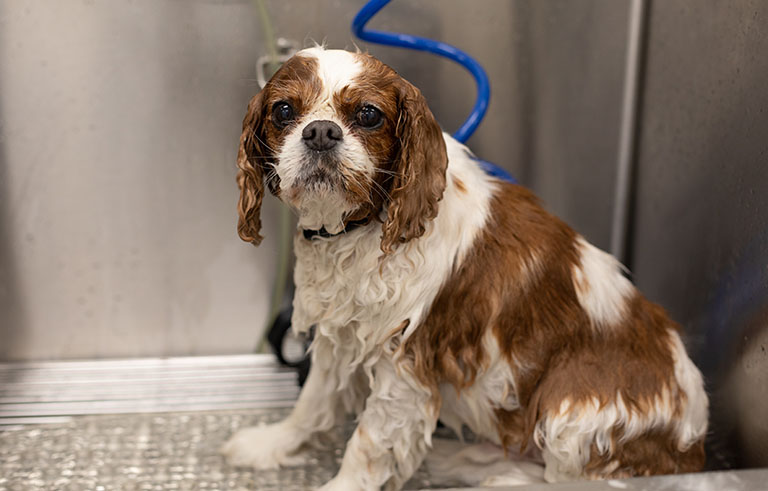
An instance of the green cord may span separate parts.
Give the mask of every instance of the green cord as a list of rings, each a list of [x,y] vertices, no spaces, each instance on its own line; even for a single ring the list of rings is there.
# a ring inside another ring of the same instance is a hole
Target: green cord
[[[271,297],[270,309],[267,319],[267,329],[273,324],[280,310],[283,301],[288,280],[289,265],[292,235],[291,228],[291,214],[286,205],[280,202],[280,222],[279,245],[277,271]],[[264,0],[253,0],[260,20],[265,41],[271,60],[267,80],[279,67],[278,55],[272,22],[266,7]],[[255,353],[263,352],[266,336],[266,332],[259,340],[255,348]]]
[[[257,14],[260,20],[264,36],[265,43],[268,49],[269,55],[271,59],[271,69],[269,73],[270,77],[279,67],[277,47],[275,39],[273,25],[265,4],[264,0],[253,0],[257,10]]]

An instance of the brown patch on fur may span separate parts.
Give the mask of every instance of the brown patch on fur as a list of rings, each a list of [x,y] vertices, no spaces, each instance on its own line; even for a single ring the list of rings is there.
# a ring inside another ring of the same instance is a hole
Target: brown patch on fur
[[[460,193],[467,193],[467,189],[463,181],[457,177],[453,177],[453,182],[457,189]]]
[[[670,429],[659,429],[651,430],[627,442],[621,442],[621,429],[614,429],[613,450],[610,454],[600,454],[595,443],[591,445],[590,459],[584,469],[585,475],[594,478],[614,478],[618,479],[639,476],[647,476],[659,474],[685,473],[701,471],[705,464],[704,439],[700,440],[689,448],[681,451],[676,444],[676,437]]]
[[[358,59],[365,67],[361,75],[334,95],[333,102],[337,115],[345,120],[353,136],[359,139],[365,148],[376,169],[375,175],[371,178],[367,176],[358,176],[357,182],[364,183],[366,187],[352,197],[351,201],[358,204],[358,209],[352,213],[358,220],[370,215],[371,219],[379,219],[379,212],[389,200],[389,191],[392,180],[392,164],[396,159],[400,144],[396,135],[396,122],[399,114],[397,85],[400,77],[385,65],[366,55],[358,54]],[[381,126],[371,129],[359,127],[356,121],[357,112],[366,104],[373,105],[381,111],[384,117]]]
[[[574,275],[574,285],[576,290],[579,295],[583,298],[587,297],[591,289],[591,284],[590,286],[589,279],[584,275],[579,276]]]
[[[629,313],[623,323],[614,331],[597,335],[575,332],[562,340],[563,344],[557,352],[551,355],[550,367],[526,393],[529,403],[529,424],[533,424],[546,414],[557,414],[563,399],[568,397],[576,404],[596,396],[601,406],[614,402],[618,393],[629,410],[644,414],[648,413],[654,401],[664,389],[670,390],[673,402],[684,395],[678,388],[674,376],[674,362],[670,346],[669,330],[678,328],[666,315],[663,309],[637,294],[629,303]],[[679,407],[671,407],[674,412]],[[588,324],[581,327],[586,330]]]
[[[435,384],[446,381],[461,389],[471,385],[489,361],[482,341],[490,328],[497,335],[502,352],[511,361],[514,349],[533,347],[533,342],[527,342],[526,338],[535,337],[535,342],[546,336],[538,329],[561,330],[561,319],[572,317],[579,323],[579,314],[586,319],[578,304],[570,280],[569,265],[576,261],[575,234],[564,224],[541,208],[533,194],[519,186],[504,184],[493,199],[489,221],[467,256],[438,294],[426,319],[408,340],[407,347],[411,351],[418,376]],[[526,269],[526,259],[535,254],[542,265],[537,277],[527,279],[534,287],[524,288],[519,273]],[[520,296],[535,291],[537,286],[548,292],[532,306],[529,298]],[[539,350],[530,354],[532,359],[541,354]],[[544,300],[548,303],[537,305]]]
[[[281,146],[285,133],[289,129],[276,126],[271,120],[272,107],[279,101],[286,101],[292,104],[297,115],[308,108],[320,93],[321,84],[316,75],[316,60],[307,57],[295,56],[282,65],[262,91],[251,99],[243,123],[237,161],[238,171],[236,179],[240,190],[240,196],[238,204],[238,233],[242,240],[258,245],[262,239],[260,232],[261,225],[260,211],[264,193],[264,183],[265,179],[270,192],[276,195],[281,194],[279,177],[266,163],[279,164],[275,151]]]
[[[258,115],[262,106],[262,94],[258,94],[250,100],[247,112],[242,125],[237,161],[238,171],[236,179],[240,192],[237,208],[238,212],[237,232],[242,240],[258,245],[263,238],[260,234],[261,223],[260,216],[260,211],[264,193],[264,168],[259,160],[260,148],[256,134],[258,122]]]
[[[523,412],[518,410],[514,411],[510,411],[499,408],[494,410],[496,418],[499,438],[505,453],[513,446],[523,448],[524,438],[526,427],[525,416]]]
[[[370,449],[375,447],[370,437],[365,429],[363,425],[359,424],[355,430],[358,435],[360,442],[360,449],[361,449],[366,461],[366,467],[369,473],[373,473],[372,472],[373,459],[368,454],[365,450]]]
[[[410,324],[410,319],[406,319],[397,326],[388,333],[387,337],[389,341],[389,348],[393,351],[398,351],[401,346],[401,342],[402,336]],[[400,373],[400,365],[396,366],[396,370]]]
[[[447,153],[441,130],[419,90],[386,65],[367,54],[358,53],[358,60],[363,66],[362,74],[351,84],[334,95],[334,105],[338,113],[347,116],[353,134],[362,141],[378,170],[370,184],[370,200],[360,205],[375,217],[384,205],[387,209],[387,218],[383,226],[382,251],[389,255],[400,244],[421,236],[426,231],[426,223],[437,215],[437,202],[442,198],[445,187],[445,170],[447,166]],[[377,107],[385,117],[382,126],[372,129],[361,128],[353,123],[358,110],[367,104]]]
[[[487,367],[489,359],[482,340],[490,332],[513,371],[520,409],[513,411],[496,408],[495,413],[501,442],[505,445],[520,445],[524,449],[537,423],[551,414],[557,414],[564,399],[571,399],[574,408],[596,396],[602,406],[614,402],[619,393],[628,408],[642,415],[648,413],[653,402],[665,389],[669,391],[673,412],[679,415],[685,399],[674,378],[674,365],[668,331],[678,328],[660,307],[637,295],[630,299],[624,322],[607,334],[590,328],[590,319],[579,303],[573,281],[573,266],[580,262],[575,233],[563,222],[543,210],[532,193],[517,185],[502,184],[493,199],[488,223],[465,258],[438,294],[425,320],[404,344],[402,348],[417,378],[437,394],[439,383],[450,383],[459,391],[471,385]],[[609,460],[627,455],[621,466],[640,466],[641,449],[657,441],[675,445],[670,432],[670,440],[644,435],[625,444],[623,455],[614,454]],[[670,453],[659,458],[688,460],[686,455]],[[656,472],[666,472],[669,467],[659,466]]]
[[[403,334],[410,324],[410,319],[405,319],[404,321],[395,328],[389,333],[388,338],[392,338],[396,336],[401,335]]]

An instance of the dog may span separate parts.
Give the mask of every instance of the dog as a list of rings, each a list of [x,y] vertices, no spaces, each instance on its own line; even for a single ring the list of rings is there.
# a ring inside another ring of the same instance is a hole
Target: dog
[[[292,412],[282,423],[239,430],[221,449],[232,464],[264,469],[303,463],[303,446],[341,422],[350,413],[357,415],[356,427],[346,447],[339,472],[321,490],[398,490],[422,463],[430,448],[438,420],[461,435],[465,427],[509,462],[538,463],[544,481],[611,478],[697,471],[703,468],[709,405],[701,373],[689,358],[679,335],[680,329],[661,308],[645,299],[625,276],[622,265],[544,210],[529,190],[487,175],[467,148],[442,131],[419,90],[370,54],[314,47],[303,50],[286,62],[247,106],[237,159],[239,237],[256,245],[261,241],[259,212],[266,189],[297,212],[298,228],[294,244],[296,257],[293,329],[304,334],[314,325],[310,373]],[[508,483],[499,472],[484,483]]]

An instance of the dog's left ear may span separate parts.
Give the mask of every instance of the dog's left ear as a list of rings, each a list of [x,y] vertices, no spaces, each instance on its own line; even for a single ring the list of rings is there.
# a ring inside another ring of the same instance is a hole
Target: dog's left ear
[[[265,155],[262,142],[264,136],[259,136],[261,132],[262,108],[262,93],[260,92],[250,100],[243,123],[240,139],[237,160],[238,171],[236,179],[240,192],[238,204],[238,223],[237,228],[240,238],[255,245],[259,244],[263,238],[260,234],[261,223],[260,213],[264,192],[264,179],[263,162]]]
[[[442,131],[428,107],[425,99],[419,90],[403,79],[399,88],[398,101],[399,117],[396,128],[396,135],[400,143],[400,148],[392,170],[396,172],[392,185],[390,194],[391,198],[387,208],[387,218],[382,228],[383,232],[381,248],[385,254],[390,254],[400,244],[422,236],[426,230],[426,224],[437,215],[438,203],[442,197],[446,184],[447,151]]]

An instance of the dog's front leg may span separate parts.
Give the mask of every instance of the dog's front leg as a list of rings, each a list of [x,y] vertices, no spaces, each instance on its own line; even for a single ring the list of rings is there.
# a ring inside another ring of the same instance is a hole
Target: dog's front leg
[[[295,406],[290,415],[284,420],[278,423],[247,428],[237,431],[224,445],[221,450],[231,465],[247,466],[259,469],[272,469],[280,467],[301,465],[306,462],[306,457],[298,453],[299,448],[315,434],[330,430],[337,422],[339,402],[338,379],[333,357],[324,351],[321,345],[313,353],[311,369]]]
[[[377,490],[381,489],[398,490],[420,465],[431,445],[431,436],[435,428],[439,411],[439,400],[434,399],[431,392],[405,371],[398,371],[390,359],[382,359],[373,367],[373,385],[357,427],[347,445],[340,469],[336,477],[322,487],[320,491]]]

